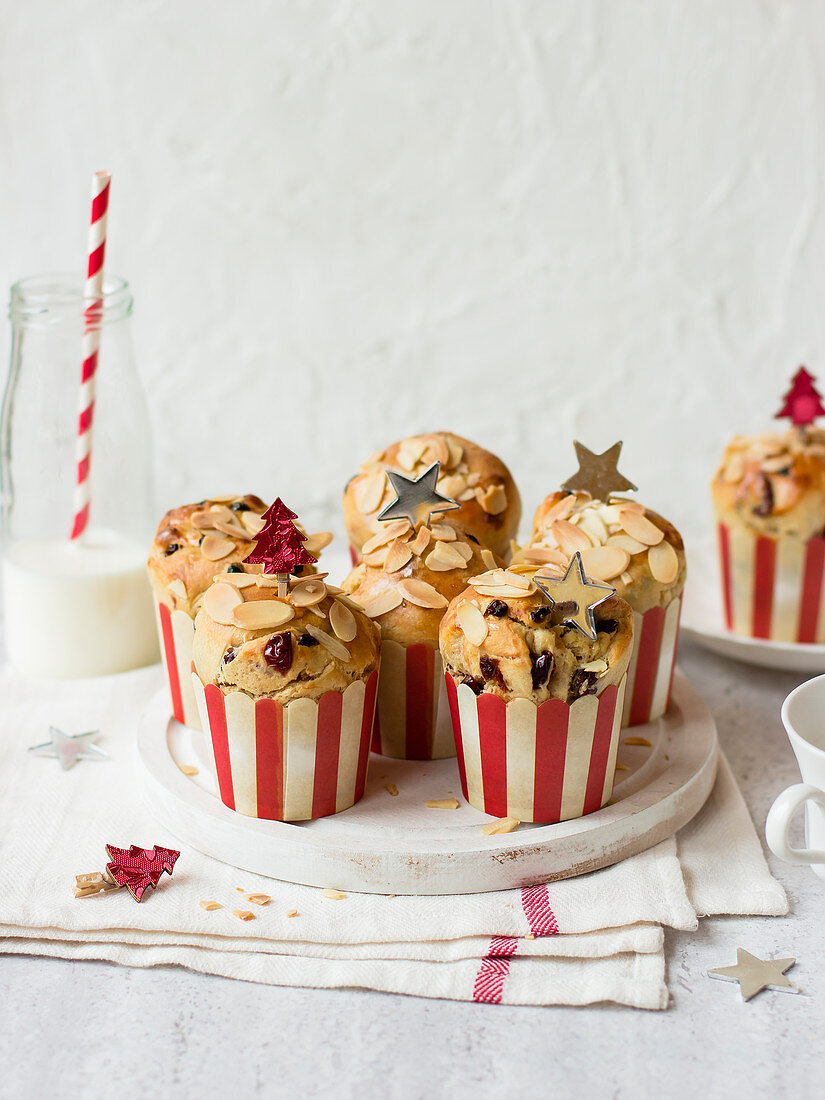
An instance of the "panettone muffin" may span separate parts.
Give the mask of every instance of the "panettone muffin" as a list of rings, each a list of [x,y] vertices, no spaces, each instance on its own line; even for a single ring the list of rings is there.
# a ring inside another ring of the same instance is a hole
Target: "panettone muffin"
[[[509,470],[499,458],[476,444],[450,432],[435,432],[406,438],[370,456],[346,486],[343,499],[344,520],[352,548],[357,558],[364,543],[381,528],[376,516],[393,497],[384,472],[390,467],[409,476],[417,477],[435,461],[440,463],[438,491],[462,505],[453,516],[484,545],[502,556],[508,553],[510,541],[516,535],[521,515],[521,499]]]
[[[728,444],[711,486],[718,529],[724,604],[728,629],[747,636],[790,642],[825,643],[825,617],[820,610],[825,550],[825,431],[816,428],[794,429],[784,432],[737,436]]]
[[[597,581],[608,582],[634,611],[636,643],[630,669],[623,721],[629,726],[654,720],[666,711],[669,704],[686,567],[684,547],[680,534],[668,520],[636,501],[612,496],[608,502],[593,499],[588,492],[559,490],[545,498],[535,513],[532,532],[525,547],[515,553],[515,568],[540,565],[551,573],[564,571],[573,553],[580,552],[587,575]]]
[[[633,643],[633,614],[628,604],[604,585],[605,597],[586,580],[580,592],[596,592],[597,606],[592,608],[594,638],[575,625],[580,604],[563,600],[554,605],[528,574],[491,570],[473,579],[470,586],[452,601],[441,623],[440,638],[464,795],[471,804],[494,816],[549,823],[581,816],[605,805],[612,792],[621,721],[622,704]],[[553,581],[539,573],[535,577],[548,592]]]
[[[382,635],[382,656],[373,744],[374,751],[399,758],[430,759],[456,755],[438,649],[439,623],[450,600],[465,588],[470,577],[488,568],[496,568],[502,561],[451,515],[434,517],[429,526],[418,524],[414,529],[406,519],[387,523],[363,545],[364,557],[345,580],[343,587],[378,625]]]
[[[258,496],[246,495],[210,499],[172,509],[161,520],[150,551],[147,568],[157,608],[161,650],[169,684],[174,717],[189,726],[199,729],[199,719],[191,682],[192,640],[195,619],[205,592],[216,575],[242,569],[240,563],[252,552],[266,506]],[[333,536],[324,532],[308,537],[306,548],[316,557]],[[315,566],[304,566],[304,574],[315,573]],[[247,571],[259,571],[253,565]]]
[[[380,649],[380,629],[339,589],[325,583],[326,574],[290,579],[286,596],[278,597],[279,578],[273,574],[240,572],[217,576],[205,595],[196,621],[193,682],[204,727],[211,739],[220,795],[225,804],[245,815],[280,820],[304,820],[340,812],[363,796],[374,710]]]

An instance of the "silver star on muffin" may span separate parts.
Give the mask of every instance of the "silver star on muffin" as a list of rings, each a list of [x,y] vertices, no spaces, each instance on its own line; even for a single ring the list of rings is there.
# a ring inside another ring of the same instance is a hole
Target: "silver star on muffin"
[[[622,441],[617,442],[601,454],[594,453],[578,441],[573,441],[580,469],[560,487],[570,492],[578,490],[588,492],[593,499],[607,502],[610,496],[618,492],[634,491],[638,488],[618,471],[617,466],[622,446]]]
[[[428,525],[433,514],[460,508],[460,504],[438,492],[436,486],[440,470],[440,462],[436,461],[416,479],[411,479],[396,471],[387,468],[386,474],[396,497],[377,517],[378,521],[385,522],[406,518],[414,528],[420,524]]]
[[[79,760],[109,760],[110,756],[92,742],[100,735],[98,730],[72,735],[67,734],[55,727],[49,727],[50,740],[41,744],[30,747],[27,751],[40,756],[56,758],[64,771],[71,769]]]
[[[564,576],[560,578],[543,576],[540,572],[533,576],[533,582],[542,594],[549,600],[553,607],[561,610],[563,622],[571,624],[590,640],[596,640],[597,636],[593,609],[614,594],[616,590],[608,585],[596,584],[586,579],[581,554],[577,551],[571,559]]]

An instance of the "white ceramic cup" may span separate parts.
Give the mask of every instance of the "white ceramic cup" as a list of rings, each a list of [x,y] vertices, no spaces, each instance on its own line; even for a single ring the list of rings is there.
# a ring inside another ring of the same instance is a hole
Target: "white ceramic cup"
[[[781,709],[781,717],[797,760],[803,781],[788,788],[775,800],[766,820],[766,838],[769,846],[778,857],[789,862],[808,864],[819,877],[825,878],[825,674],[798,686],[786,699]],[[796,811],[805,805],[805,848],[792,848],[788,841],[789,828]]]

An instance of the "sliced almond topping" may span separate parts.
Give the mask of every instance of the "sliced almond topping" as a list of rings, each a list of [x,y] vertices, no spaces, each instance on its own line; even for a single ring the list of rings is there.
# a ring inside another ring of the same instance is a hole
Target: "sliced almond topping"
[[[384,468],[376,468],[361,476],[355,488],[354,494],[356,506],[362,514],[368,514],[376,511],[380,504],[386,485],[386,474]]]
[[[327,595],[327,587],[324,581],[316,577],[311,577],[295,585],[289,593],[289,599],[293,606],[300,607],[309,607],[314,606],[321,602]]]
[[[253,893],[247,895],[247,900],[257,905],[264,906],[270,903],[271,897],[264,893]]]
[[[457,541],[450,547],[461,556],[465,565],[470,561],[473,556],[473,548],[469,543]]]
[[[234,586],[224,583],[218,583],[212,585],[206,592],[203,603],[205,610],[214,621],[223,625],[234,625],[234,611],[243,603],[243,598],[239,590]]]
[[[429,799],[425,800],[425,804],[428,808],[445,809],[459,809],[459,803],[457,799],[453,798],[442,798],[440,799]]]
[[[562,566],[566,565],[568,559],[561,550],[554,548],[549,548],[538,546],[527,546],[521,553],[526,562],[542,563],[552,563]],[[512,570],[512,564],[509,568]]]
[[[629,586],[632,582],[632,575],[628,572],[623,572],[619,578],[620,582],[626,586]]]
[[[264,525],[263,517],[252,511],[245,511],[240,514],[241,522],[246,531],[254,538],[262,529]]]
[[[455,474],[446,474],[438,480],[438,491],[448,497],[455,500],[468,488],[465,480],[461,475]]]
[[[426,527],[422,526],[418,530],[414,539],[409,544],[411,550],[414,555],[420,556],[429,544],[431,537],[430,530]]]
[[[543,527],[550,527],[555,520],[568,518],[575,507],[577,502],[577,498],[575,494],[569,494],[564,496],[552,506],[542,518],[541,522]]]
[[[603,545],[606,541],[608,537],[608,531],[606,525],[600,517],[595,509],[587,508],[576,516],[578,527],[587,534],[595,545]]]
[[[625,531],[633,538],[649,546],[655,545],[662,541],[664,536],[662,531],[657,527],[644,515],[623,507],[620,513],[620,522]]]
[[[463,492],[456,498],[459,502],[466,502],[475,499],[475,490],[471,488],[468,488]]]
[[[207,911],[213,911],[222,908],[222,905],[216,901],[212,900],[201,900],[199,904],[201,908]]]
[[[591,672],[602,674],[608,670],[608,662],[603,658],[598,658],[581,666],[582,671]]]
[[[259,588],[280,587],[282,582],[277,574],[258,573],[254,576],[255,583]],[[314,579],[320,579],[315,576]]]
[[[333,656],[342,661],[348,661],[351,655],[344,645],[321,628],[311,624],[306,624],[305,630],[329,651]]]
[[[210,535],[206,535],[203,540],[200,547],[202,554],[207,560],[214,561],[218,561],[225,557],[235,549],[235,544],[233,540],[226,538]]]
[[[327,888],[322,891],[322,896],[327,899],[332,900],[340,900],[345,899],[347,895],[335,889]]]
[[[473,588],[480,595],[488,596],[492,598],[507,599],[522,599],[527,597],[532,593],[519,587],[518,588],[511,585],[484,585],[474,584]],[[558,567],[551,565],[546,565],[545,570],[558,570]],[[560,569],[557,574],[548,573],[548,575],[561,575]],[[531,566],[530,573],[535,572]],[[520,579],[518,576],[514,575],[515,579]]]
[[[575,552],[580,552],[593,546],[592,541],[586,533],[567,520],[561,519],[554,521],[551,527],[551,532],[557,541],[560,548],[568,557],[572,557]]]
[[[430,524],[430,532],[433,538],[440,541],[454,541],[457,537],[457,533],[455,528],[448,524],[436,523]]]
[[[447,606],[448,600],[436,590],[434,586],[423,580],[415,578],[406,578],[398,581],[398,588],[405,599],[414,604],[426,608],[442,608]]]
[[[391,796],[397,796],[399,792],[397,786],[393,783],[389,782],[385,784],[385,788]]]
[[[229,573],[217,574],[213,579],[213,583],[225,583],[231,585],[236,588],[241,589],[254,585],[257,580],[258,574],[240,573]]]
[[[362,554],[367,555],[391,542],[395,539],[409,533],[411,529],[408,519],[400,519],[381,526],[380,530],[370,537],[363,545]]]
[[[364,612],[371,619],[377,618],[395,609],[402,603],[403,599],[402,594],[395,588],[386,588],[366,603],[361,605]]]
[[[409,544],[398,539],[396,539],[389,545],[384,564],[384,570],[388,573],[395,572],[405,566],[412,559],[412,550]]]
[[[464,453],[463,446],[447,437],[445,441],[449,456],[446,465],[448,469],[452,469],[456,467],[461,463]]]
[[[239,919],[243,921],[248,921],[256,919],[255,914],[250,911],[246,910],[233,910],[233,915]]]
[[[424,453],[424,458],[430,462],[437,461],[440,463],[442,468],[446,468],[449,462],[449,452],[445,440],[439,435],[433,434],[426,437],[426,449]]]
[[[606,545],[593,547],[580,553],[586,576],[599,580],[608,581],[622,573],[630,562],[630,556],[627,551],[619,547]]]
[[[677,554],[673,547],[664,540],[656,545],[650,547],[648,551],[648,564],[652,575],[660,584],[670,584],[675,580],[679,570],[679,562]]]
[[[386,561],[388,554],[389,547],[385,545],[376,550],[362,556],[362,560],[367,566],[374,567],[382,567]]]
[[[184,601],[187,597],[187,591],[184,582],[178,578],[169,583],[168,589],[173,595],[177,598]]]
[[[409,472],[413,470],[416,464],[417,459],[413,451],[403,443],[398,447],[396,461],[401,468]]]
[[[329,615],[330,624],[336,636],[343,642],[350,642],[355,638],[357,631],[357,622],[351,610],[347,607],[340,600],[336,599],[330,608]]]
[[[478,647],[482,645],[488,635],[488,624],[479,608],[472,601],[464,600],[458,606],[456,615],[460,628],[469,642]]]
[[[506,491],[503,485],[499,483],[485,488],[480,487],[476,488],[475,493],[477,499],[483,510],[490,515],[497,515],[505,511],[507,504],[507,498]]]
[[[531,585],[530,580],[504,569],[497,568],[471,578],[469,583],[476,587],[480,584],[487,586],[505,585],[517,588],[524,592],[530,591]]]
[[[290,621],[294,616],[294,609],[287,604],[277,600],[258,600],[238,605],[235,609],[233,615],[234,625],[245,630],[272,629],[279,627]]]
[[[513,817],[504,817],[488,823],[482,827],[482,833],[487,836],[513,832],[520,823],[519,820]]]
[[[636,554],[647,550],[647,546],[641,542],[624,533],[619,533],[609,536],[606,545],[611,546],[616,546],[627,551],[632,556]]]
[[[481,551],[482,560],[486,567],[490,570],[498,568],[498,564],[492,551],[488,548],[484,547]]]
[[[636,500],[613,497],[611,499],[613,504],[618,506],[620,510],[625,510],[644,515],[646,510],[644,506]]]
[[[249,541],[251,537],[249,533],[238,523],[234,521],[224,521],[219,519],[215,521],[214,528],[220,532],[232,538],[238,538],[245,541]]]
[[[539,563],[526,561],[520,562],[511,562],[507,569],[511,572],[520,575],[534,575],[539,567]],[[542,564],[545,570],[550,569],[558,569],[561,573],[562,567],[557,565],[553,562],[547,562]]]
[[[481,474],[477,471],[473,471],[471,472],[466,472],[465,475],[468,486],[475,488],[479,483],[481,479]],[[462,468],[466,471],[466,466]]]
[[[304,545],[310,554],[317,558],[323,549],[330,544],[333,539],[333,533],[325,530],[308,535]]]
[[[463,568],[466,563],[464,557],[458,550],[457,545],[437,541],[434,548],[424,560],[428,568],[434,571],[448,571],[458,568]]]

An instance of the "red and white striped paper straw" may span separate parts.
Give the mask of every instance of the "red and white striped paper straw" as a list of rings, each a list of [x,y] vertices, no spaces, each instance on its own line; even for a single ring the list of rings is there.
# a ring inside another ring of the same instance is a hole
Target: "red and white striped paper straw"
[[[82,347],[82,368],[78,407],[78,429],[76,450],[77,466],[73,525],[70,538],[74,540],[82,535],[89,523],[90,497],[90,470],[96,374],[100,341],[100,315],[102,300],[107,216],[111,174],[100,170],[92,177],[91,198],[91,217],[88,240],[87,272],[84,292],[85,308],[85,320]]]

